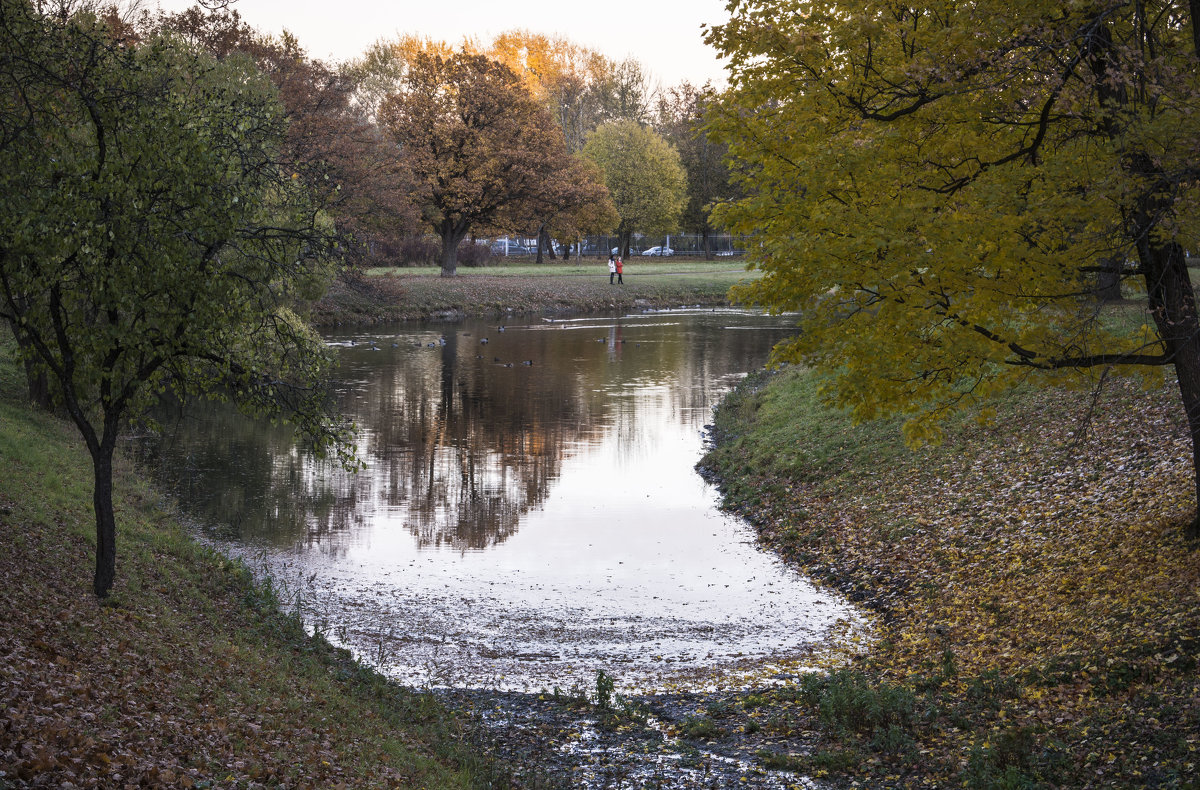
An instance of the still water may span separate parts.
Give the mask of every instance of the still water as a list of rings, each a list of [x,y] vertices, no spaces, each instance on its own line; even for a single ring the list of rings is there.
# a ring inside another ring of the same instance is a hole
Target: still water
[[[358,451],[367,469],[352,474],[315,458],[281,431],[214,410],[168,428],[159,456],[184,506],[222,548],[273,574],[311,625],[403,682],[419,685],[535,690],[589,685],[601,668],[629,689],[732,685],[795,669],[814,644],[858,621],[853,610],[756,547],[749,527],[717,510],[717,494],[695,471],[714,404],[743,374],[764,364],[771,346],[789,332],[788,320],[745,312],[709,309],[569,320],[473,321],[395,327],[326,335],[337,351],[340,408],[359,426]]]

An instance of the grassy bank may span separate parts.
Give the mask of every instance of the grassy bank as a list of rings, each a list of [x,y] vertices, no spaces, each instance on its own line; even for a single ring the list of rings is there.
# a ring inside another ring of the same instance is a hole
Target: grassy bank
[[[22,404],[22,389],[5,336],[0,344],[0,578],[0,612],[0,787],[378,787],[449,788],[505,785],[482,744],[470,743],[470,731],[428,696],[394,687],[321,640],[308,638],[297,620],[280,613],[272,589],[255,585],[247,571],[194,542],[157,495],[125,464],[117,476],[118,576],[112,597],[101,606],[90,592],[94,558],[90,463],[77,435],[67,424]]]
[[[729,287],[750,276],[739,263],[730,261],[634,260],[625,265],[624,285],[609,285],[606,261],[588,259],[566,263],[508,264],[482,268],[460,268],[456,278],[442,278],[436,268],[371,269],[352,278],[337,281],[323,300],[314,307],[312,318],[315,324],[366,323],[420,319],[452,315],[488,316],[509,313],[565,313],[726,304]]]
[[[953,426],[945,445],[913,452],[903,448],[896,421],[857,426],[819,402],[815,373],[793,368],[774,376],[751,376],[717,412],[718,446],[703,463],[722,479],[728,504],[751,519],[763,540],[790,562],[844,592],[877,614],[877,644],[859,665],[755,698],[755,709],[773,712],[748,724],[757,728],[787,712],[795,721],[775,747],[760,754],[764,764],[876,786],[1059,787],[1197,787],[1200,768],[1200,549],[1181,538],[1194,506],[1189,447],[1176,391],[1111,384],[1097,404],[1080,392],[1025,392],[1006,399],[992,428],[967,419]],[[1094,406],[1088,432],[1081,434],[1084,416]]]

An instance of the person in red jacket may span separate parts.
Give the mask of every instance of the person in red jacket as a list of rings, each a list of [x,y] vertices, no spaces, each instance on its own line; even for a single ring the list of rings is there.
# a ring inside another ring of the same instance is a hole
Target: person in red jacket
[[[623,271],[623,263],[622,259],[618,256],[615,261],[617,277],[617,284],[623,284],[623,279],[622,275]]]

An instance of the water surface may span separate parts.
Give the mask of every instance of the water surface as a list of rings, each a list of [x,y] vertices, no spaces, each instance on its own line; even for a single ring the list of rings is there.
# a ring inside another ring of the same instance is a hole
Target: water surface
[[[339,354],[337,375],[340,406],[360,427],[358,451],[368,467],[355,475],[315,459],[283,432],[210,410],[196,433],[181,424],[168,433],[162,458],[180,484],[180,498],[225,548],[273,571],[313,625],[406,683],[536,690],[589,684],[601,668],[628,686],[660,690],[677,682],[734,684],[802,660],[811,645],[856,619],[853,610],[756,547],[748,527],[717,510],[717,494],[694,470],[713,405],[743,374],[764,364],[771,345],[789,332],[788,320],[729,310],[696,310],[601,318],[413,325],[326,337]]]

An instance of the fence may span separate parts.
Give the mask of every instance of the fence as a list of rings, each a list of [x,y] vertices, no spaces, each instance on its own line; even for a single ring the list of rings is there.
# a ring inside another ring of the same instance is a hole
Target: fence
[[[390,244],[369,242],[366,249],[368,265],[385,266],[435,266],[440,263],[441,241],[431,236],[411,236]],[[536,237],[508,236],[495,239],[464,240],[459,249],[458,264],[465,267],[486,266],[490,260],[513,258],[528,261],[537,255]],[[661,236],[637,235],[631,241],[630,256],[655,255],[695,258],[705,258],[704,239],[700,234],[670,234]],[[561,245],[556,245],[553,259],[584,257],[605,258],[618,247],[619,237],[612,235],[594,235],[569,246],[569,252]],[[751,237],[713,234],[708,237],[710,252],[716,258],[735,258],[743,255]],[[549,251],[543,251],[543,260],[552,259]]]
[[[704,238],[701,234],[673,234],[657,236],[637,234],[631,241],[630,255],[651,254],[696,257],[705,257]],[[569,254],[573,257],[596,257],[605,258],[619,245],[619,237],[614,235],[597,235],[586,237],[580,242],[571,245]],[[709,250],[717,257],[737,257],[744,253],[750,237],[716,233],[708,236]],[[522,256],[537,255],[536,238],[508,237],[491,242],[492,255]],[[564,250],[560,245],[556,250],[556,255],[562,255]]]

